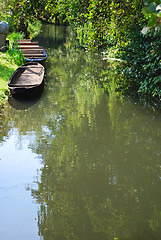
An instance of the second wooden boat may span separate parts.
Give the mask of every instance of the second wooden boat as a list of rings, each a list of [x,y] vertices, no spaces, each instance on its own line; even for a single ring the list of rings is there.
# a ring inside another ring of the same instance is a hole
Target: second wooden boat
[[[9,80],[7,85],[12,95],[23,96],[29,96],[34,94],[34,95],[38,93],[42,87],[44,82],[44,72],[45,74],[44,66],[37,62],[33,62],[31,63],[27,63],[23,65],[16,69],[16,70],[12,75]]]
[[[34,53],[33,50],[31,54],[29,51],[27,53],[23,53],[26,61],[30,62],[34,61],[43,63],[41,62],[44,62],[46,60],[47,56],[46,52],[41,52],[41,51],[37,53]]]
[[[15,43],[13,45],[18,47],[18,48],[22,53],[23,54],[26,61],[30,62],[35,61],[33,62],[38,62],[42,63],[46,60],[47,56],[47,55],[44,49],[42,48],[44,47],[39,46],[38,42],[33,42],[29,39],[17,39]]]

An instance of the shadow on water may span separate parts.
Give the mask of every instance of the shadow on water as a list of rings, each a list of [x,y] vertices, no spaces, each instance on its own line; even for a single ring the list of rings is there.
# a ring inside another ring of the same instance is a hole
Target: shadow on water
[[[17,110],[25,110],[31,107],[35,104],[40,100],[41,96],[37,96],[36,98],[27,99],[23,98],[16,98],[12,96],[12,97],[8,99],[8,102],[10,106]]]

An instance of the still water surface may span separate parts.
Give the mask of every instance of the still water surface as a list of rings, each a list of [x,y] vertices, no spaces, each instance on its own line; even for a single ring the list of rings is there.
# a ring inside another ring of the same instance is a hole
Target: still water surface
[[[30,101],[20,101],[12,98],[2,107],[0,114],[0,240],[62,240],[66,239],[81,240],[111,240],[115,239],[122,240],[161,240],[161,112],[141,105],[130,100],[120,97],[114,90],[114,82],[118,77],[113,74],[109,63],[104,61],[97,55],[86,53],[82,50],[77,49],[70,28],[49,26],[45,26],[38,39],[41,44],[47,49],[48,58],[46,62],[46,76],[44,91],[40,98]],[[96,81],[104,78],[109,79],[109,94],[105,93]]]

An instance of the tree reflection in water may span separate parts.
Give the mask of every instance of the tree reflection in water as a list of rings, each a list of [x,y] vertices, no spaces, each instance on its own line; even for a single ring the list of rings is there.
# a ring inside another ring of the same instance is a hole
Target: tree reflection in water
[[[160,164],[161,154],[160,150],[161,140],[160,120],[161,116],[159,112],[153,112],[150,108],[141,106],[123,98],[116,93],[117,83],[121,76],[115,75],[115,66],[104,62],[96,55],[92,55],[73,48],[69,37],[68,41],[54,46],[50,45],[48,52],[48,59],[46,64],[47,78],[44,91],[40,101],[26,111],[15,111],[10,108],[6,114],[6,118],[12,118],[12,125],[16,126],[20,135],[34,133],[35,142],[31,141],[30,148],[41,157],[43,166],[38,176],[37,183],[38,188],[31,190],[33,198],[41,205],[38,214],[39,235],[45,240],[62,239],[87,240],[105,239],[134,240],[158,240],[161,235],[160,225],[161,221],[161,193]],[[107,79],[108,94],[104,93],[97,82],[103,78]]]
[[[64,65],[64,72],[58,74],[56,85],[58,94],[55,98],[55,102],[57,111],[54,121],[50,119],[47,133],[44,138],[37,142],[33,148],[37,153],[42,155],[44,166],[37,182],[38,186],[38,190],[32,190],[32,194],[41,206],[38,216],[38,222],[40,234],[44,240],[57,239],[112,239],[116,238],[121,239],[157,239],[160,234],[160,214],[161,208],[160,204],[161,196],[159,192],[161,185],[159,174],[160,174],[160,115],[153,112],[149,109],[125,100],[116,93],[113,80],[119,77],[111,73],[113,69],[110,65],[111,71],[109,77],[108,95],[103,94],[102,89],[95,83],[98,78],[97,63],[95,59],[95,68],[87,58],[78,74],[78,67],[75,63],[73,55],[68,55],[71,60],[67,63],[65,58]],[[80,59],[83,63],[83,54]],[[69,71],[66,69],[73,69]]]
[[[41,172],[40,181],[38,181],[38,190],[32,191],[32,195],[42,205],[38,215],[38,219],[40,234],[46,239],[112,239],[117,236],[120,239],[157,239],[160,235],[160,215],[161,207],[160,205],[161,195],[159,190],[161,186],[160,177],[160,143],[159,139],[160,133],[160,123],[155,118],[155,126],[152,127],[153,116],[143,113],[132,104],[116,101],[115,122],[111,124],[111,119],[108,104],[108,98],[103,96],[92,115],[92,123],[89,124],[89,118],[85,116],[81,118],[81,124],[78,125],[77,118],[75,118],[75,126],[69,119],[72,114],[65,119],[60,124],[54,139],[52,141],[47,137],[45,142],[43,142],[38,146],[43,156],[44,166]]]

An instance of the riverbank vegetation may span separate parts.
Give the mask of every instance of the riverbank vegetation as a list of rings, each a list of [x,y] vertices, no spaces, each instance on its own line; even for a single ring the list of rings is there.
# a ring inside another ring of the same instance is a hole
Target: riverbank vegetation
[[[160,40],[161,28],[161,0],[147,0],[141,1],[135,0],[131,2],[127,0],[121,1],[114,0],[112,1],[100,1],[93,0],[91,1],[72,1],[68,9],[67,14],[68,19],[72,25],[76,32],[79,43],[87,49],[94,49],[99,51],[104,54],[104,58],[111,59],[126,61],[126,64],[120,64],[119,71],[124,77],[124,91],[128,89],[129,90],[137,93],[143,97],[149,97],[160,101],[161,95],[161,44]],[[105,80],[107,82],[106,77]]]
[[[9,91],[7,87],[7,83],[9,79],[12,74],[16,69],[18,66],[24,63],[24,58],[22,54],[15,48],[14,50],[12,47],[13,42],[17,39],[23,38],[23,34],[19,33],[11,32],[13,33],[9,33],[7,37],[9,41],[9,48],[6,52],[2,53],[0,53],[0,103],[1,103],[8,97],[9,93]]]
[[[1,7],[3,7],[3,14],[7,15],[11,30],[22,32],[27,36],[31,36],[31,31],[34,32],[32,26],[39,26],[40,22],[53,23],[57,24],[60,23],[70,24],[74,30],[80,45],[88,51],[90,50],[99,51],[108,62],[109,58],[126,61],[126,65],[120,66],[118,70],[124,76],[125,84],[124,82],[125,89],[128,89],[146,96],[160,100],[161,96],[161,47],[160,43],[161,23],[161,0],[136,0],[132,1],[126,0],[121,1],[115,0],[101,1],[103,0],[68,0],[64,1],[46,0],[41,1],[21,0],[9,0],[7,1],[1,0]],[[106,77],[104,82],[107,82]],[[107,86],[107,84],[102,85]]]
[[[9,42],[8,50],[7,51],[2,53],[0,51],[0,104],[5,101],[8,97],[9,93],[7,86],[7,83],[10,77],[16,68],[24,63],[25,61],[24,57],[19,50],[15,48],[11,48],[16,39],[22,39],[26,36],[24,31],[19,31],[13,23],[14,18],[12,18],[12,15],[8,13],[4,12],[2,12],[0,16],[1,20],[5,21],[9,23],[10,30],[8,34],[7,35],[7,39]],[[42,24],[39,20],[35,23],[28,22],[28,32],[29,36],[31,39],[38,35],[40,33]],[[3,9],[4,10],[6,5],[1,3],[1,9]]]
[[[7,82],[9,79],[14,70],[17,68],[17,65],[14,63],[11,64],[12,58],[9,57],[9,55],[2,53],[0,53],[0,103],[2,103],[6,98],[9,93],[7,86]]]

